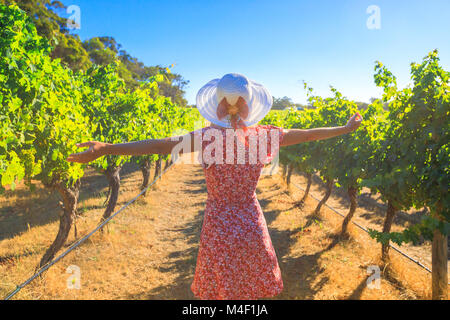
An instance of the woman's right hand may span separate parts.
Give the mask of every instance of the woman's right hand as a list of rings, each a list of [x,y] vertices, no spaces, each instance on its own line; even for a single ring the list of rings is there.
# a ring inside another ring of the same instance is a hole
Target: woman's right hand
[[[359,112],[357,112],[352,116],[345,127],[347,128],[349,132],[352,132],[356,130],[360,126],[363,119]]]
[[[87,142],[76,144],[76,146],[81,148],[84,147],[89,147],[89,149],[83,152],[72,154],[66,160],[70,162],[87,163],[93,161],[98,158],[107,154],[106,149],[108,144],[96,141]]]

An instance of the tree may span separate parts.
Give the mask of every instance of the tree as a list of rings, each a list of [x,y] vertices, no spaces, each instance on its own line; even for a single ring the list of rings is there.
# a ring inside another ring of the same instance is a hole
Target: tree
[[[275,110],[283,110],[294,105],[294,104],[291,99],[291,98],[284,96],[286,97],[280,98],[273,97],[273,104],[272,108]]]
[[[118,74],[125,82],[128,88],[136,89],[142,82],[147,80],[160,74],[163,75],[163,80],[159,82],[159,91],[161,95],[172,98],[172,102],[180,106],[187,106],[187,100],[183,97],[185,93],[184,88],[189,82],[183,79],[181,75],[173,73],[167,68],[160,66],[146,66],[136,58],[128,54],[126,50],[121,50],[122,46],[116,42],[115,38],[109,37],[94,37],[84,42],[83,47],[88,53],[93,64],[105,66],[119,60],[118,69]]]
[[[160,84],[160,90],[161,94],[172,99],[172,102],[181,106],[186,106],[187,102],[184,96],[185,93],[184,88],[189,82],[180,75],[170,72],[167,67],[155,66],[146,66],[136,58],[127,53],[117,41],[112,37],[105,36],[91,38],[82,43],[77,35],[71,34],[67,26],[67,19],[59,15],[58,11],[65,10],[66,6],[60,1],[46,0],[42,1],[34,0],[0,0],[0,3],[7,4],[17,3],[28,15],[32,20],[36,27],[38,34],[46,38],[53,48],[50,56],[54,59],[61,59],[62,63],[75,71],[86,71],[94,64],[105,66],[119,61],[118,70],[118,74],[125,82],[127,88],[136,89],[140,83],[158,74],[163,74],[166,80]]]
[[[91,64],[88,54],[84,49],[78,36],[70,34],[67,28],[67,19],[58,15],[56,11],[66,9],[65,5],[61,1],[45,0],[41,1],[35,0],[0,0],[0,3],[8,5],[15,3],[23,10],[27,13],[36,27],[38,34],[46,38],[54,49],[51,54],[52,59],[59,58],[66,65],[75,71],[82,70],[87,70]]]
[[[411,69],[413,88],[397,89],[396,78],[381,63],[377,63],[375,79],[378,86],[383,87],[384,91],[384,100],[389,103],[391,123],[394,123],[392,136],[397,138],[397,147],[401,156],[394,159],[396,163],[392,171],[401,173],[397,180],[398,189],[397,194],[410,194],[410,201],[415,208],[426,206],[430,213],[424,217],[420,223],[410,227],[399,233],[384,232],[380,233],[372,231],[372,235],[382,242],[394,241],[399,244],[406,242],[416,243],[422,237],[433,242],[432,257],[432,277],[433,299],[448,299],[447,280],[447,237],[450,230],[450,199],[448,195],[448,188],[450,184],[450,144],[448,134],[450,127],[450,72],[444,70],[439,63],[438,51],[434,50],[426,56],[421,64],[413,63]]]
[[[0,5],[0,98],[1,102],[0,117],[2,124],[0,134],[0,169],[1,185],[0,192],[8,185],[14,190],[16,181],[24,180],[31,191],[36,187],[31,183],[31,179],[41,181],[44,186],[58,192],[63,199],[58,233],[54,241],[40,261],[41,267],[51,260],[59,249],[64,245],[76,216],[76,209],[80,185],[80,178],[84,175],[83,164],[66,162],[67,157],[76,151],[75,143],[72,138],[76,137],[81,140],[91,139],[90,128],[86,124],[88,119],[84,115],[81,103],[81,94],[83,90],[83,81],[71,71],[50,57],[51,47],[47,40],[39,36],[30,18],[16,6],[8,6]]]

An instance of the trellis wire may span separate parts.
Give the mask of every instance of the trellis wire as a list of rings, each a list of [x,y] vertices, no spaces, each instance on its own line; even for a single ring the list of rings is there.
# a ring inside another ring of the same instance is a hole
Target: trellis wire
[[[41,274],[63,258],[74,249],[86,240],[110,221],[118,214],[134,202],[154,184],[161,178],[163,174],[169,170],[175,163],[173,163],[163,171],[159,175],[151,184],[144,189],[135,197],[127,203],[125,205],[112,215],[99,224],[96,228],[82,238],[77,241],[71,245],[68,249],[56,258],[49,262],[38,270],[34,275],[21,284],[17,286],[17,288],[6,297],[5,300],[8,300],[18,293],[22,289],[30,283]]]
[[[420,261],[416,260],[400,250],[391,244],[389,244],[389,246],[402,255],[418,265],[430,273],[432,273],[432,272],[427,266],[423,265]],[[342,214],[332,207],[325,203],[324,205],[334,212],[341,216],[345,218],[345,215]],[[354,224],[361,229],[367,233],[369,233],[369,231],[364,227],[357,223],[353,221],[350,221]],[[306,190],[292,182],[290,183],[295,186],[297,188],[303,191],[305,191]],[[320,202],[320,199],[316,198],[311,192],[309,195],[316,200]],[[447,283],[450,284],[450,282]]]

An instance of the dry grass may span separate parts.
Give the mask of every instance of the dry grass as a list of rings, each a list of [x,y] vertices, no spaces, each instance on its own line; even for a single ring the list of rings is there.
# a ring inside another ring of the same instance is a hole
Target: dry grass
[[[342,239],[339,235],[342,219],[327,208],[323,208],[319,217],[312,215],[318,202],[309,197],[301,209],[295,207],[292,199],[299,199],[304,195],[300,192],[294,191],[289,198],[286,187],[278,188],[282,183],[280,177],[268,177],[260,181],[259,188],[266,190],[265,184],[273,186],[259,199],[273,199],[265,210],[269,209],[268,214],[273,214],[277,216],[270,226],[273,242],[279,258],[283,276],[285,280],[285,290],[279,298],[284,299],[409,299],[424,298],[406,286],[387,279],[386,274],[382,272],[380,289],[369,289],[366,284],[368,276],[367,267],[381,265],[379,257],[378,247],[372,239],[350,226],[350,239]],[[266,220],[271,217],[266,213]],[[287,241],[288,249],[285,248]],[[285,256],[280,257],[280,253]]]
[[[142,198],[118,215],[108,226],[109,232],[103,234],[97,233],[54,266],[40,279],[36,280],[16,295],[15,299],[196,299],[190,290],[194,272],[206,197],[206,187],[200,166],[177,165],[168,172],[163,179]],[[381,289],[369,289],[366,285],[368,265],[379,265],[379,245],[366,235],[351,228],[352,238],[348,240],[339,239],[336,235],[339,230],[341,219],[325,207],[320,218],[310,216],[317,202],[309,197],[303,208],[294,207],[293,200],[300,198],[301,193],[289,196],[278,177],[264,176],[259,183],[257,193],[266,218],[272,240],[280,263],[285,289],[276,299],[426,299],[430,297],[430,276],[420,268],[392,252],[392,268],[382,273]],[[31,194],[19,187],[19,191],[0,197],[0,296],[4,296],[34,272],[34,268],[45,250],[53,240],[58,228],[56,198],[44,190]],[[91,172],[83,179],[82,192],[79,205],[81,216],[77,223],[79,234],[83,235],[95,227],[103,212],[104,196],[107,190],[106,179]],[[117,210],[139,192],[141,173],[136,168],[129,168],[122,173],[122,185]],[[67,289],[67,268],[70,264],[78,266],[81,271],[81,290]],[[75,240],[71,233],[68,245]]]
[[[431,274],[413,262],[403,256],[394,250],[390,249],[390,261],[388,265],[381,264],[381,245],[373,240],[363,231],[352,224],[350,224],[352,236],[357,241],[366,245],[366,250],[373,251],[373,255],[377,257],[377,261],[383,269],[385,278],[390,279],[393,284],[407,288],[412,291],[418,299],[431,299]],[[360,225],[381,231],[383,226],[386,208],[381,199],[380,195],[371,195],[368,189],[364,188],[358,198],[358,207],[352,220],[358,222]],[[415,246],[411,244],[407,244],[400,247],[401,251],[426,265],[431,269],[431,243],[427,241],[419,245]],[[423,210],[418,210],[412,209],[406,212],[402,211],[397,213],[392,226],[392,231],[400,231],[411,224],[419,221],[424,212]],[[334,188],[327,204],[338,210],[341,214],[346,214],[350,205],[351,204],[344,188]],[[320,199],[325,191],[324,183],[315,178],[310,192]],[[333,220],[337,230],[339,230],[343,219],[331,210],[323,206],[322,212],[326,212],[329,220]],[[304,188],[306,187],[306,177],[301,174],[294,174],[291,179],[296,184]],[[292,185],[288,189],[291,196],[295,199],[299,199],[304,195],[302,191]]]

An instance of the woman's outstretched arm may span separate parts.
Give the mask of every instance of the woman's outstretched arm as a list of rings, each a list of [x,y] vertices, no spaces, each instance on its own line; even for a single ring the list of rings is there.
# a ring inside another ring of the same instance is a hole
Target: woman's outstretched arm
[[[179,136],[170,138],[158,139],[152,139],[127,143],[113,144],[93,141],[77,144],[77,147],[89,147],[89,149],[83,152],[72,154],[66,160],[70,162],[88,163],[102,156],[109,155],[115,155],[136,156],[150,154],[170,154],[175,146],[188,136],[185,136]],[[194,149],[194,138],[192,133],[190,137],[192,152]],[[180,153],[182,153],[182,149]]]
[[[348,122],[346,126],[330,127],[319,128],[309,129],[284,129],[284,136],[281,145],[286,146],[297,144],[304,142],[320,140],[328,139],[334,137],[354,131],[359,127],[363,119],[359,113],[356,113]]]

